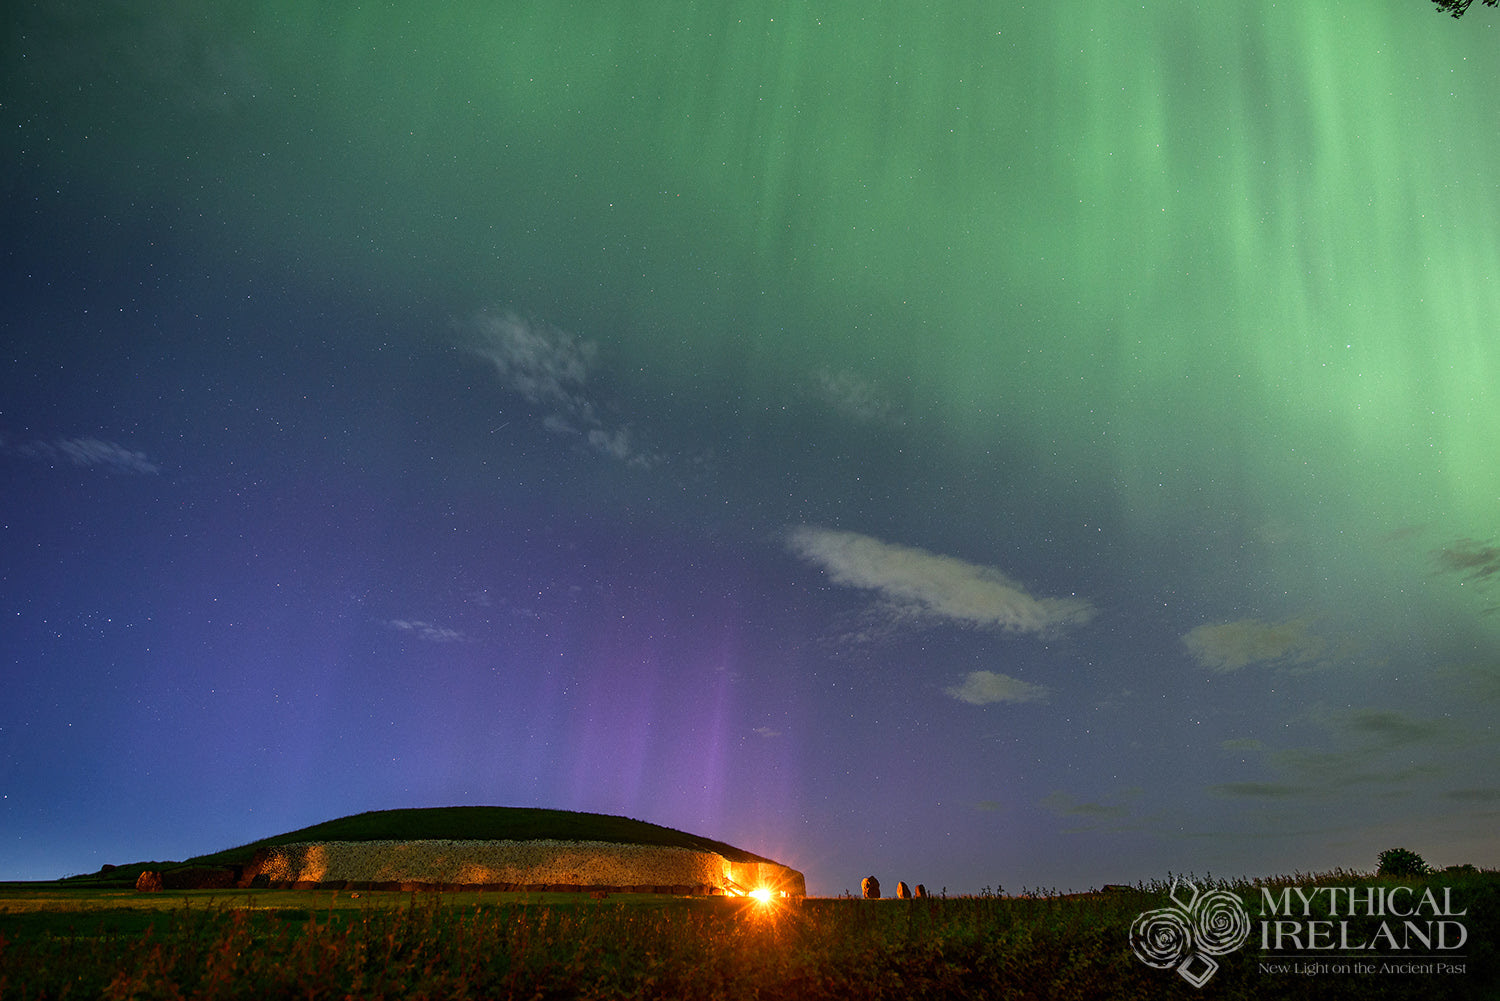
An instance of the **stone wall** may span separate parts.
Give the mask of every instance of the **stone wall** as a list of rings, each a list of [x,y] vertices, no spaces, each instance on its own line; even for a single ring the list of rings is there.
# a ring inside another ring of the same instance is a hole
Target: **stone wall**
[[[327,885],[425,887],[483,886],[499,889],[597,889],[644,892],[743,892],[762,887],[796,896],[806,895],[803,874],[774,862],[735,863],[716,853],[692,849],[577,841],[533,840],[522,841],[428,840],[420,841],[310,842],[262,848],[241,874],[241,885],[302,886]]]

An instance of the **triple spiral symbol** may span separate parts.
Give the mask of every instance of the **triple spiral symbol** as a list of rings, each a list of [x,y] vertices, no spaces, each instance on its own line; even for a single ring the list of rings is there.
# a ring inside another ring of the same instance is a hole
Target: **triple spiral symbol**
[[[1175,907],[1144,911],[1133,922],[1130,933],[1131,944],[1138,958],[1150,967],[1161,969],[1173,968],[1186,958],[1191,947],[1192,935],[1189,923]]]
[[[1226,891],[1214,890],[1201,894],[1197,899],[1193,917],[1196,944],[1199,951],[1207,955],[1221,956],[1240,948],[1250,935],[1250,919],[1238,897]]]
[[[1141,912],[1132,924],[1130,934],[1132,949],[1143,963],[1157,969],[1176,969],[1195,986],[1201,986],[1218,966],[1208,957],[1224,955],[1241,947],[1250,934],[1250,919],[1237,895],[1227,891],[1213,890],[1200,893],[1190,882],[1185,885],[1191,892],[1185,900],[1178,896],[1178,884],[1174,883],[1171,894],[1175,906]],[[1188,968],[1195,953],[1204,969],[1195,971]]]

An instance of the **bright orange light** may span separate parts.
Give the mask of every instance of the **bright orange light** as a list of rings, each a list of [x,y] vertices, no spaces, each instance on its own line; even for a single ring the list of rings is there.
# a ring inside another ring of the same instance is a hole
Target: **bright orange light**
[[[768,905],[772,898],[772,892],[764,887],[750,891],[749,895],[762,905]]]

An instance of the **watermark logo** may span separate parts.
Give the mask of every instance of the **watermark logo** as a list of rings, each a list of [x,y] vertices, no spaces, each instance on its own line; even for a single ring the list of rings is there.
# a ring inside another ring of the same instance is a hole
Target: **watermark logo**
[[[1130,940],[1134,954],[1146,965],[1159,969],[1174,969],[1195,988],[1201,988],[1220,968],[1215,958],[1239,949],[1249,937],[1251,929],[1250,918],[1237,894],[1222,890],[1201,891],[1190,881],[1174,881],[1169,894],[1174,906],[1143,911],[1131,925]]]
[[[1340,974],[1365,975],[1468,974],[1464,949],[1470,937],[1464,919],[1469,911],[1453,899],[1453,887],[1374,884],[1349,886],[1267,885],[1259,887],[1258,967],[1261,973],[1309,975]],[[1140,913],[1130,927],[1130,945],[1140,962],[1157,969],[1172,969],[1199,989],[1221,968],[1217,959],[1245,947],[1252,934],[1252,920],[1242,897],[1222,888],[1200,891],[1190,880],[1174,880],[1168,895],[1173,905]]]

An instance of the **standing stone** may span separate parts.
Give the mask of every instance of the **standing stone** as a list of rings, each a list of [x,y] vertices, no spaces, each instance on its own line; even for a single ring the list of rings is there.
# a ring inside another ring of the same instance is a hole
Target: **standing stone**
[[[915,891],[915,897],[921,899],[925,899],[928,895],[924,884],[917,884]]]
[[[897,892],[898,899],[911,899],[912,893],[907,884],[903,881],[898,881]]]
[[[145,870],[140,873],[134,888],[139,892],[160,892],[163,888],[161,876],[157,871]]]
[[[865,877],[862,881],[862,891],[864,899],[879,899],[881,895],[879,881],[874,875]]]

